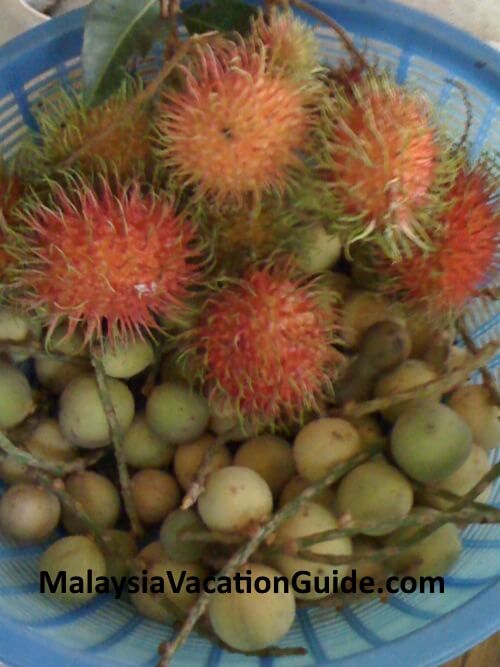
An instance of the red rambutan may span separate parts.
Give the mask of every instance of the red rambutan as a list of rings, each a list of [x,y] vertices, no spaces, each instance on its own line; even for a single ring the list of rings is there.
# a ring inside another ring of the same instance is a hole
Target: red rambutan
[[[257,47],[262,44],[265,48],[270,71],[283,74],[288,77],[297,80],[307,80],[320,71],[318,43],[312,29],[300,20],[290,11],[279,11],[274,7],[266,18],[261,12],[253,23],[250,39]]]
[[[434,248],[430,251],[419,250],[412,256],[390,266],[385,270],[392,277],[391,286],[401,292],[409,302],[426,304],[433,314],[456,313],[462,311],[467,302],[473,297],[476,289],[493,272],[500,231],[500,216],[497,203],[493,200],[497,194],[493,181],[484,165],[479,165],[471,169],[464,168],[459,173],[447,198],[448,206],[441,218],[440,233],[434,237]]]
[[[385,253],[393,259],[407,253],[413,244],[423,248],[428,241],[427,225],[433,225],[433,215],[418,215],[423,210],[434,210],[442,201],[444,191],[449,188],[455,173],[454,162],[442,147],[440,138],[432,122],[429,108],[424,99],[394,84],[386,77],[367,76],[361,83],[352,85],[349,92],[339,89],[335,107],[334,125],[328,145],[328,156],[326,160],[326,174],[337,197],[340,208],[336,223],[347,235],[348,242],[363,239],[378,241]]]
[[[243,420],[259,428],[300,420],[308,409],[317,409],[319,401],[329,393],[340,356],[332,346],[336,318],[331,302],[324,301],[326,293],[317,281],[295,276],[287,262],[273,267],[254,268],[248,271],[241,281],[227,285],[207,300],[199,323],[188,335],[187,353],[206,388],[211,402],[215,405],[226,405]]]
[[[21,182],[17,177],[9,175],[0,161],[0,280],[3,280],[5,272],[12,259],[5,249],[6,239],[6,234],[12,223],[13,212],[23,194],[23,187]]]
[[[114,122],[132,96],[136,95],[139,90],[139,83],[126,80],[118,92],[101,105],[88,109],[76,93],[60,89],[45,101],[43,106],[35,112],[38,129],[31,142],[27,143],[24,148],[26,162],[29,170],[37,177],[48,168],[60,165],[64,166],[64,162],[78,152],[78,168],[85,174],[110,170],[122,178],[142,172],[145,163],[150,156],[152,147],[151,124],[147,107],[142,107],[119,123]],[[93,139],[105,130],[107,134],[100,140]]]
[[[138,183],[127,188],[118,186],[114,191],[102,177],[95,189],[82,179],[74,179],[69,189],[56,186],[53,204],[46,206],[36,199],[24,221],[22,252],[23,256],[16,270],[16,283],[21,291],[21,299],[25,305],[40,312],[52,330],[60,320],[67,321],[69,335],[82,322],[87,340],[95,335],[101,337],[105,325],[110,337],[123,338],[143,335],[144,330],[158,328],[155,316],[174,317],[185,310],[189,287],[199,276],[199,248],[193,246],[194,230],[188,221],[176,213],[170,201],[151,193],[143,194]]]
[[[303,165],[300,153],[310,145],[312,131],[318,121],[310,106],[318,90],[318,83],[300,84],[285,77],[269,72],[265,49],[258,49],[242,42],[236,44],[232,43],[201,48],[185,71],[185,78],[180,90],[172,89],[167,93],[159,110],[158,126],[161,161],[173,169],[173,176],[184,186],[192,186],[199,197],[210,195],[216,204],[233,203],[240,204],[246,195],[255,195],[258,199],[266,191],[283,192]]]

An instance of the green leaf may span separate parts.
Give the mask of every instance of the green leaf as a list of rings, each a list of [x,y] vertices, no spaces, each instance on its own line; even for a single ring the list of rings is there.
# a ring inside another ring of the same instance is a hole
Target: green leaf
[[[138,55],[145,56],[167,25],[160,18],[160,0],[94,0],[90,6],[86,18],[82,59],[84,79],[84,100],[87,105],[91,106],[101,103],[120,86],[126,71],[126,66],[131,57]]]
[[[257,8],[240,0],[212,0],[214,1],[194,4],[183,11],[184,22],[189,33],[192,34],[201,34],[208,31],[217,30],[224,33],[236,31],[243,35],[249,32],[251,20],[257,13]]]

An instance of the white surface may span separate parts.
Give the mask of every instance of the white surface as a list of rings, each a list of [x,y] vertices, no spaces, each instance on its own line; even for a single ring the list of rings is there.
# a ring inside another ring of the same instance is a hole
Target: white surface
[[[450,23],[464,30],[472,33],[485,41],[495,41],[500,42],[500,0],[399,0],[401,3],[437,16]],[[369,0],[375,4],[378,0]]]
[[[431,13],[475,35],[485,41],[495,41],[500,42],[500,0],[398,0],[403,4]],[[41,14],[27,7],[23,0],[0,0],[1,9],[0,32],[0,44],[20,33],[46,20]],[[59,14],[84,5],[89,0],[58,0],[54,14]],[[52,4],[55,0],[32,0],[40,5],[44,2]],[[375,4],[378,0],[369,0]]]

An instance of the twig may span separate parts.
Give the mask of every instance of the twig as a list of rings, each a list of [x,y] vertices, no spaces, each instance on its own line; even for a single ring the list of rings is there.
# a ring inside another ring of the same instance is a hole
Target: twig
[[[386,522],[361,522],[340,528],[317,532],[300,538],[283,542],[275,541],[269,550],[270,554],[285,550],[287,554],[294,555],[312,546],[336,539],[355,536],[369,531],[390,529],[394,530],[416,526],[420,527],[432,524],[435,519],[435,513],[411,514],[398,521]],[[463,521],[480,517],[484,517],[492,522],[500,520],[500,511],[488,505],[476,504],[459,514],[458,511],[452,516],[448,510],[443,510],[451,520]]]
[[[365,58],[356,47],[347,33],[337,22],[324,12],[303,0],[289,0],[290,4],[307,13],[319,21],[327,26],[335,32],[347,50],[351,55],[363,69],[368,69],[369,65]]]
[[[265,524],[256,532],[254,536],[231,557],[219,574],[219,576],[230,576],[253,555],[260,545],[286,521],[297,512],[303,503],[316,495],[335,482],[357,466],[381,451],[381,447],[375,447],[365,452],[361,453],[347,461],[337,466],[321,480],[305,489],[302,493],[283,507]],[[210,595],[203,592],[191,609],[185,621],[175,639],[161,646],[160,651],[162,655],[158,667],[169,667],[172,658],[185,642],[198,620],[204,612],[210,599]]]
[[[457,152],[466,146],[470,133],[474,116],[473,109],[467,88],[461,81],[449,78],[445,78],[445,81],[456,88],[461,93],[463,100],[466,113],[466,118],[463,132],[461,138],[456,144],[455,148]]]
[[[14,343],[0,343],[0,353],[4,353],[10,355],[21,354],[27,357],[42,357],[58,361],[73,361],[84,360],[87,358],[82,355],[70,355],[60,352],[47,350],[43,345],[38,342],[32,341],[34,342]]]
[[[95,464],[103,457],[106,452],[102,450],[88,456],[79,458],[69,463],[57,463],[52,461],[41,459],[15,445],[4,433],[0,431],[0,449],[11,458],[23,465],[43,471],[57,477],[64,477],[72,473],[80,472]]]
[[[88,141],[68,157],[56,164],[55,166],[61,168],[67,168],[75,164],[83,155],[87,154],[89,150],[94,148],[109,136],[115,127],[129,121],[140,107],[154,97],[170,74],[180,63],[194,45],[202,42],[210,38],[216,33],[211,32],[201,35],[194,35],[180,45],[173,56],[165,62],[161,69],[153,80],[127,104],[122,108],[120,112],[115,114],[105,126],[102,130],[93,135]]]
[[[205,453],[203,461],[198,471],[195,479],[188,490],[181,503],[181,509],[186,510],[194,506],[205,489],[205,485],[208,477],[212,471],[213,462],[216,455],[224,445],[232,439],[235,429],[231,429],[215,438]]]
[[[445,508],[441,511],[448,511],[452,506],[452,502],[456,503],[465,497],[446,490],[430,487],[418,482],[413,481],[412,484],[416,491],[423,495],[425,497],[430,495],[441,499],[450,501],[449,508]],[[474,501],[470,501],[467,505],[468,508],[478,511],[487,512],[493,509],[490,505]],[[480,491],[475,497],[481,493]]]
[[[484,366],[479,369],[482,375],[485,386],[489,392],[491,397],[496,405],[500,406],[500,394],[496,386],[495,380],[487,367]],[[468,332],[464,318],[460,316],[456,323],[457,330],[463,340],[466,347],[471,354],[478,354],[478,349],[474,341]]]
[[[500,287],[486,287],[476,292],[474,295],[475,298],[482,298],[491,300],[496,301],[500,299]]]
[[[458,368],[446,375],[412,389],[406,391],[395,393],[389,396],[370,400],[362,403],[349,403],[341,408],[335,408],[330,411],[331,416],[343,416],[356,418],[383,410],[406,401],[423,399],[434,396],[436,392],[447,393],[463,382],[467,380],[472,373],[485,365],[496,352],[499,346],[499,341],[493,341],[476,351],[475,355],[468,359]]]
[[[236,544],[240,544],[249,538],[243,534],[233,533],[229,533],[213,531],[191,531],[187,530],[185,531],[180,531],[177,535],[178,539],[182,541],[196,542],[200,542],[209,544],[213,543],[218,544],[226,544],[231,545]]]
[[[369,552],[350,555],[342,555],[338,556],[318,553],[310,550],[299,550],[295,557],[313,562],[323,563],[333,566],[366,562],[381,562],[399,556],[416,544],[433,533],[444,524],[452,522],[481,523],[500,523],[500,510],[490,508],[491,512],[474,511],[470,510],[465,512],[453,514],[446,512],[442,512],[436,518],[436,514],[428,514],[433,521],[415,521],[409,525],[422,526],[419,530],[397,545],[390,546]],[[402,525],[397,525],[393,528],[398,529]],[[419,517],[414,514],[414,519]]]
[[[163,357],[169,346],[170,342],[166,340],[156,347],[154,360],[151,366],[143,386],[141,392],[145,397],[149,396],[153,390],[162,365]]]
[[[114,408],[110,393],[107,379],[101,359],[94,352],[91,358],[102,403],[108,422],[111,434],[118,471],[122,496],[124,501],[125,509],[131,524],[132,532],[135,536],[141,536],[143,531],[132,494],[129,473],[123,450],[123,442],[124,436]]]

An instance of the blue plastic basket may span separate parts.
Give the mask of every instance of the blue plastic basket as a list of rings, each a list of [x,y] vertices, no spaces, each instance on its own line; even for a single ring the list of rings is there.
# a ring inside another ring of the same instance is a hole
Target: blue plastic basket
[[[304,645],[310,650],[306,657],[285,658],[286,667],[336,666],[341,667],[431,667],[453,658],[500,629],[500,527],[470,526],[464,532],[464,555],[446,579],[446,594],[395,595],[386,605],[375,601],[337,613],[325,609],[299,614],[298,621],[283,645]],[[37,560],[44,547],[19,548],[0,537],[0,658],[10,667],[129,667],[155,667],[157,645],[171,635],[171,630],[137,617],[129,605],[103,596],[72,612],[37,593]],[[474,156],[484,148],[499,150],[500,55],[466,34],[428,16],[384,0],[327,0],[315,3],[346,27],[361,48],[396,72],[399,82],[409,81],[425,88],[456,135],[461,133],[465,118],[461,94],[447,81],[450,77],[466,84],[474,113],[471,131]],[[14,154],[28,126],[34,125],[31,110],[38,100],[48,94],[55,81],[68,80],[78,84],[81,74],[79,61],[84,13],[79,11],[31,31],[0,50],[0,151],[6,158]],[[271,667],[273,660],[248,658],[225,653],[194,636],[179,654],[176,662],[180,667],[256,665]],[[483,343],[499,336],[500,312],[494,305],[477,304],[472,310],[468,321],[477,341]],[[326,56],[333,62],[344,56],[339,43],[330,31],[321,27],[317,29]],[[499,380],[500,356],[490,366]],[[492,501],[500,503],[500,484],[495,485]],[[154,55],[147,66],[153,70],[157,64]]]

